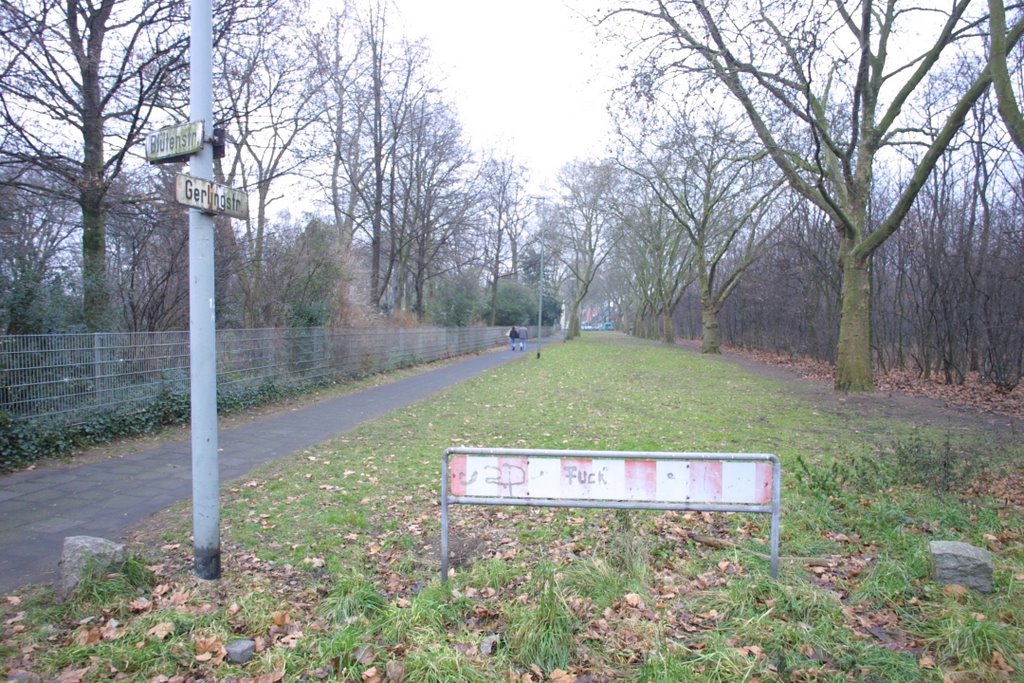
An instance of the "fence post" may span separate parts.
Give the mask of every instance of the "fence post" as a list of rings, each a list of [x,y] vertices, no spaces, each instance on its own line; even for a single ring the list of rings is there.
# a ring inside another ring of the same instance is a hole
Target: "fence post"
[[[103,406],[101,385],[102,379],[102,363],[101,340],[101,333],[93,333],[93,394],[95,405]]]

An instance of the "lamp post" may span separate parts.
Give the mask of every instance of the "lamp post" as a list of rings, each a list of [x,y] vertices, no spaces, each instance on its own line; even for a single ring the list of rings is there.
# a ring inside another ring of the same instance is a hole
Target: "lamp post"
[[[544,217],[542,214],[541,219],[541,234],[539,242],[539,255],[540,264],[538,272],[538,311],[537,348],[537,359],[540,359],[541,355],[542,318],[543,298],[544,270],[544,256],[543,252],[544,246],[544,230],[545,228]]]

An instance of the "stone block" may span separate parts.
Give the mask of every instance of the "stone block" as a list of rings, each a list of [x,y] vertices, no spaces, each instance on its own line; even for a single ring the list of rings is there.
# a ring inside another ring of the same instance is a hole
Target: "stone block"
[[[248,662],[253,658],[255,650],[255,641],[247,639],[243,639],[233,641],[226,646],[227,656],[227,660],[232,663],[240,664],[244,664]]]
[[[89,570],[102,571],[112,566],[123,563],[127,557],[124,545],[103,538],[86,536],[65,537],[59,565],[59,574],[57,588],[57,598],[62,601],[70,599],[74,594],[78,586]]]
[[[990,553],[986,550],[966,543],[953,541],[932,541],[929,545],[933,562],[934,580],[941,584],[958,584],[982,593],[990,593],[992,589],[993,566]]]

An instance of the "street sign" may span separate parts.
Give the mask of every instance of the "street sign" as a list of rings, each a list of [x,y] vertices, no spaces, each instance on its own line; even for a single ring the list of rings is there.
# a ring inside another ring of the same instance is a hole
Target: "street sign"
[[[146,144],[146,152],[147,162],[156,164],[188,161],[191,155],[200,152],[204,143],[204,127],[203,120],[164,128],[147,135]]]
[[[176,174],[175,198],[178,203],[194,208],[208,214],[219,214],[241,219],[248,219],[248,199],[247,194],[241,191],[203,179],[184,174]]]

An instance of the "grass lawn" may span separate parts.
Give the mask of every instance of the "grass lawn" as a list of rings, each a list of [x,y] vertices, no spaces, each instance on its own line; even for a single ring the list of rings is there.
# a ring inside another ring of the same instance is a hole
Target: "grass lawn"
[[[190,512],[182,505],[139,532],[125,567],[87,582],[74,601],[58,606],[47,589],[7,598],[0,651],[6,676],[63,681],[355,681],[367,683],[486,681],[577,683],[600,681],[1024,681],[1024,558],[1021,510],[967,494],[972,482],[1024,463],[1024,445],[993,442],[984,432],[922,430],[897,418],[879,419],[811,404],[790,386],[749,374],[729,362],[615,334],[593,334],[524,358],[320,447],[289,457],[226,485],[222,501],[223,580],[207,583],[191,577]],[[776,453],[784,463],[780,579],[771,580],[766,559],[769,519],[761,515],[456,506],[451,509],[452,578],[445,586],[438,579],[440,459],[450,445],[538,448]],[[930,581],[930,540],[960,540],[990,549],[995,565],[995,591],[987,596]],[[230,662],[225,647],[239,639],[253,640],[256,655],[245,665]]]

